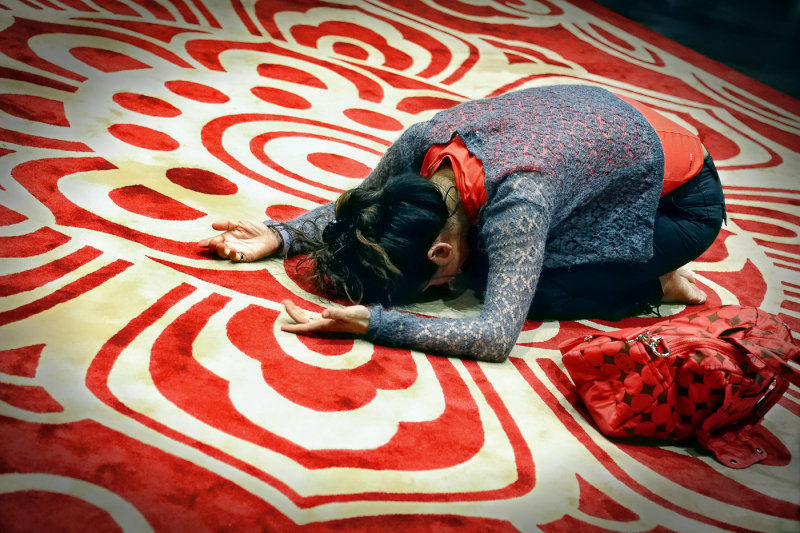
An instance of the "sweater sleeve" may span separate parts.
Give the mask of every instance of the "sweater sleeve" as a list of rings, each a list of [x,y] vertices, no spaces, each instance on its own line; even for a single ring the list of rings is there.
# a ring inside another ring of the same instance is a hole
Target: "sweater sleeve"
[[[420,122],[409,127],[401,135],[386,151],[376,166],[358,187],[367,188],[381,188],[391,176],[410,169],[419,170],[424,154],[424,137],[427,126],[427,122]],[[329,202],[307,212],[294,219],[284,223],[279,223],[301,232],[313,240],[319,240],[325,227],[334,217],[335,202]],[[305,252],[300,243],[292,240],[292,232],[281,232],[284,241],[284,255],[295,255]],[[274,221],[264,221],[268,225],[276,225]],[[285,242],[288,234],[289,242]]]
[[[547,185],[538,174],[525,172],[509,176],[498,185],[482,216],[481,240],[488,256],[489,266],[487,285],[481,312],[478,317],[453,319],[420,317],[415,315],[376,307],[370,310],[370,324],[365,338],[377,344],[414,349],[437,355],[500,362],[505,361],[516,342],[531,304],[541,269],[551,210]]]

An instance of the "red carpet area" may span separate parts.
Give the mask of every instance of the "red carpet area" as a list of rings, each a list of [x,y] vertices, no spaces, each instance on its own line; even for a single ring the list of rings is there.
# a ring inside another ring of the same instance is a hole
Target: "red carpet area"
[[[800,530],[800,391],[792,386],[763,423],[792,456],[734,471],[693,446],[643,446],[606,440],[587,418],[565,372],[557,345],[570,337],[658,321],[653,315],[620,321],[528,322],[509,361],[499,364],[463,362],[351,340],[298,337],[279,330],[288,319],[279,302],[288,297],[315,311],[325,303],[296,280],[291,261],[276,259],[236,265],[213,258],[195,244],[212,233],[211,221],[232,217],[286,220],[358,184],[402,129],[456,103],[527,87],[554,84],[596,84],[652,106],[699,134],[716,160],[727,195],[729,221],[711,249],[691,265],[712,304],[742,304],[773,312],[800,333],[800,103],[585,0],[0,0],[0,459],[0,531],[15,531],[294,531],[795,532]],[[465,296],[412,306],[414,312],[446,316],[476,313],[478,302]],[[686,313],[684,306],[663,305],[663,317]]]

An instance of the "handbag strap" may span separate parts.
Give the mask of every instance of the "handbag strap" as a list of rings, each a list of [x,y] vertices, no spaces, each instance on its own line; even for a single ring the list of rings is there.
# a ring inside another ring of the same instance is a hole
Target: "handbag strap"
[[[765,450],[758,446],[758,443],[749,438],[750,429],[758,425],[766,413],[780,398],[788,387],[788,382],[775,377],[766,392],[747,416],[729,425],[723,425],[727,417],[725,410],[733,404],[727,401],[721,408],[704,420],[702,425],[696,432],[698,444],[702,447],[712,452],[718,460],[727,466],[735,468],[743,468],[766,459]],[[728,400],[730,391],[726,391],[726,401]],[[713,427],[721,423],[720,427]]]
[[[789,363],[790,360],[797,360],[796,352],[789,357],[754,343],[736,338],[725,337],[724,340],[740,349],[732,351],[732,354],[739,362],[747,364],[750,369],[757,372],[767,366],[771,368],[783,378],[794,385],[800,387],[800,372]]]

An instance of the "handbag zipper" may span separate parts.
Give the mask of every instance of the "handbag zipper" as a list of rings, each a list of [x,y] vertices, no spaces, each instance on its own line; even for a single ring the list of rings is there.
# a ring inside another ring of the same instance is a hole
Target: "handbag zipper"
[[[730,343],[716,338],[708,337],[669,337],[655,336],[648,330],[625,342],[631,344],[638,341],[647,346],[652,354],[658,357],[665,358],[670,356],[673,351],[679,352],[683,349],[705,347],[711,348],[728,353],[731,349]],[[663,345],[664,351],[660,350],[659,344]]]
[[[670,349],[679,350],[686,348],[695,348],[704,347],[713,348],[719,351],[723,351],[727,353],[731,351],[732,345],[725,341],[716,338],[702,337],[678,337],[669,340]]]
[[[679,351],[684,348],[690,348],[705,347],[723,350],[727,353],[731,350],[731,344],[718,338],[708,337],[686,337],[678,336],[672,337],[668,336],[666,337],[654,335],[649,329],[629,339],[616,337],[616,339],[629,344],[640,342],[646,346],[652,354],[658,357],[663,358],[669,357],[673,351]],[[589,342],[595,338],[606,336],[607,334],[587,335],[582,341]],[[660,350],[660,344],[663,345],[664,350]],[[614,338],[612,335],[608,338]]]
[[[651,332],[648,330],[643,333],[641,333],[632,339],[624,341],[629,344],[632,344],[638,341],[646,345],[650,350],[650,352],[658,357],[665,358],[671,355],[671,348],[664,343],[665,351],[659,351],[659,343],[664,341],[663,337],[657,336],[652,336]]]

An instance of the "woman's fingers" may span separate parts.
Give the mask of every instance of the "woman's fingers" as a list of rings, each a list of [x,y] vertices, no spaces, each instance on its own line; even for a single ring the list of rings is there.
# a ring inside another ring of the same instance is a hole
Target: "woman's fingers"
[[[226,256],[230,261],[235,262],[239,262],[241,257],[243,257],[243,255],[239,255],[242,253],[233,249],[229,249]]]
[[[225,233],[207,238],[198,241],[198,245],[202,247],[213,248],[218,248],[224,244],[225,238]]]
[[[287,332],[298,334],[303,334],[332,331],[328,329],[326,324],[320,323],[323,321],[311,321],[301,324],[285,324],[281,326],[281,330]]]
[[[198,245],[214,252],[221,258],[228,259],[233,262],[251,262],[272,255],[279,249],[281,244],[274,232],[261,222],[244,220],[213,222],[212,227],[217,230],[225,230],[221,234],[198,241]]]
[[[217,221],[212,223],[212,228],[216,230],[222,230],[224,233],[198,241],[198,245],[213,251],[222,259],[228,259],[234,262],[244,262],[248,260],[247,254],[236,246],[235,238],[232,240],[230,232],[241,227],[240,222],[234,221]]]
[[[239,252],[232,248],[226,246],[224,247],[218,247],[218,255],[223,258],[231,260],[233,262],[237,261],[239,256],[238,257]]]
[[[215,246],[223,240],[223,235],[217,235],[217,236],[206,238],[198,241],[198,245],[202,247],[208,247],[210,248]]]
[[[209,239],[207,243],[199,242],[199,246],[204,246],[215,252],[221,259],[228,259],[234,262],[246,262],[248,259],[248,254],[233,246],[229,243],[224,242],[223,238],[215,238],[213,239]]]
[[[369,309],[362,305],[354,305],[341,308],[326,308],[322,313],[322,319],[329,319],[333,326],[338,331],[343,331],[355,334],[363,334],[367,332],[369,324],[370,316]]]
[[[281,330],[284,331],[299,334],[321,332],[331,332],[336,330],[330,328],[333,321],[322,319],[316,319],[312,320],[306,319],[306,321],[292,324],[285,324],[281,326]]]
[[[221,238],[213,238],[198,242],[199,246],[207,248],[217,254],[221,259],[229,259],[232,261],[244,262],[246,258],[245,254],[226,245]]]
[[[321,316],[311,315],[290,300],[286,300],[282,302],[288,314],[294,322],[293,324],[285,324],[281,326],[281,330],[294,333],[337,333],[360,334],[366,331],[369,320],[369,311],[362,306],[355,306],[343,308],[328,308],[322,311]]]
[[[212,223],[212,229],[225,232],[236,229],[237,223],[233,221],[216,221]],[[211,247],[221,243],[224,239],[224,233],[219,235],[197,241],[199,246],[207,247]]]
[[[237,221],[225,220],[227,221],[218,221],[212,222],[212,228],[216,230],[223,231],[229,231],[233,230],[237,228],[239,224]]]
[[[287,312],[294,321],[298,324],[304,324],[309,321],[305,311],[294,303],[293,301],[287,299],[287,300],[282,301],[282,303]]]
[[[281,330],[294,333],[345,333],[357,335],[367,332],[369,321],[369,310],[363,306],[353,306],[342,308],[327,308],[323,310],[321,316],[312,316],[290,300],[283,300],[283,305],[294,323],[281,325]]]

